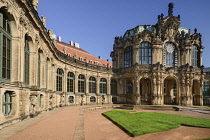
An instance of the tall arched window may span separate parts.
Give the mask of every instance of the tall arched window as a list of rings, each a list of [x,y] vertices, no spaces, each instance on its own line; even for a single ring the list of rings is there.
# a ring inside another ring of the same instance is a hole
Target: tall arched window
[[[80,74],[78,78],[78,92],[80,93],[84,93],[85,91],[85,76]]]
[[[96,93],[96,79],[94,77],[90,77],[89,80],[89,93]]]
[[[152,62],[152,51],[151,44],[148,42],[144,42],[140,44],[139,51],[139,64],[151,64]]]
[[[63,74],[64,74],[63,70],[58,68],[57,71],[56,85],[56,89],[58,92],[62,92],[62,88],[63,84],[62,86],[63,80]]]
[[[126,87],[126,93],[128,94],[132,94],[133,90],[133,86],[132,82],[127,82]]]
[[[0,46],[0,73],[1,78],[8,80],[12,78],[10,76],[11,74],[11,42],[12,38],[10,30],[10,23],[6,15],[3,11],[4,10],[0,9],[0,43],[1,41]]]
[[[111,88],[111,93],[112,95],[116,95],[117,93],[117,81],[113,79],[112,78],[110,86]]]
[[[193,45],[191,50],[191,54],[192,66],[199,66],[199,54],[198,47],[195,45]]]
[[[206,96],[210,96],[210,84],[207,83],[209,82],[204,82],[203,85],[203,96],[205,97]]]
[[[30,72],[29,68],[30,64],[30,51],[28,38],[29,37],[25,36],[25,41],[24,52],[25,56],[24,60],[25,58],[24,63],[25,68],[24,75],[25,73],[24,77],[24,81],[26,85],[29,85],[29,76]]]
[[[133,55],[133,51],[131,46],[128,46],[124,51],[124,66],[125,68],[133,66],[132,65]]]
[[[106,95],[107,91],[107,80],[105,78],[101,78],[100,81],[100,93],[105,93]]]
[[[164,65],[167,66],[177,66],[177,50],[174,44],[172,43],[168,43],[170,42],[166,43],[165,42],[164,49]]]
[[[70,93],[74,92],[74,74],[72,72],[68,72],[67,79],[67,92],[71,92]]]

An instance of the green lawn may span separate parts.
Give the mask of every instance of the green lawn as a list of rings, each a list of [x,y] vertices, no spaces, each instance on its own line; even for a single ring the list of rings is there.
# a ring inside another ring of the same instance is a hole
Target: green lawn
[[[116,110],[113,110],[105,112],[102,114],[104,115],[110,119],[115,123],[121,127],[133,136],[136,136],[148,133],[158,132],[162,131],[166,131],[172,129],[177,128],[181,125],[193,126],[198,127],[203,127],[210,128],[210,119],[200,118],[189,117],[185,116],[170,114],[163,113],[147,112],[129,113],[132,111]]]

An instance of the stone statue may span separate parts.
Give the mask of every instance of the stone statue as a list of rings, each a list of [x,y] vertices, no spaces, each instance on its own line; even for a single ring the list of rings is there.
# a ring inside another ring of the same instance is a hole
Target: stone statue
[[[169,3],[168,8],[169,8],[168,11],[168,16],[173,16],[173,10],[174,4],[173,3]]]
[[[164,16],[164,15],[162,12],[160,16],[161,18],[162,20]]]
[[[158,16],[158,20],[160,20],[161,16],[159,14]]]
[[[63,49],[63,53],[66,54],[67,48],[65,46]]]
[[[35,10],[37,10],[38,4],[38,0],[32,0],[32,4]]]
[[[45,28],[46,28],[46,17],[42,16],[41,15],[41,20]]]
[[[195,27],[194,32],[195,35],[197,33],[197,29]]]
[[[31,96],[29,97],[30,101],[30,110],[29,108],[30,113],[34,114],[36,111],[36,96]]]

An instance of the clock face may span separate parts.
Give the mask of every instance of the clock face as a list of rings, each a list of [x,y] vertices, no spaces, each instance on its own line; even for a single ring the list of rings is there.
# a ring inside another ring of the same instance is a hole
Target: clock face
[[[171,44],[167,44],[166,49],[168,53],[173,53],[174,49],[174,48]]]

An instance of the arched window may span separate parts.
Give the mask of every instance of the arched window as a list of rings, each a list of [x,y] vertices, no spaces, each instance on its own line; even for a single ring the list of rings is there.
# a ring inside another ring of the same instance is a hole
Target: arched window
[[[113,79],[112,78],[110,86],[111,88],[111,93],[112,95],[116,95],[117,93],[117,81]]]
[[[144,42],[140,44],[139,51],[139,64],[151,64],[152,62],[152,51],[151,44],[148,42]]]
[[[105,78],[101,78],[100,81],[100,93],[105,93],[106,95],[107,91],[107,82]]]
[[[69,96],[69,103],[74,103],[74,96]]]
[[[67,79],[67,92],[72,92],[70,93],[74,92],[74,74],[72,72],[68,72]]]
[[[57,79],[56,84],[57,82],[56,86],[56,90],[59,92],[62,92],[62,88],[63,84],[62,86],[63,78],[63,72],[64,74],[63,70],[58,68],[57,71],[57,76],[56,81]]]
[[[126,93],[128,94],[132,94],[133,90],[133,86],[132,82],[127,82],[126,87]]]
[[[9,115],[12,109],[12,96],[11,92],[8,92],[6,91],[3,96],[2,99],[3,107],[2,108],[2,112],[5,116]]]
[[[93,103],[97,102],[96,101],[96,98],[93,96],[90,97],[90,102]]]
[[[192,62],[192,66],[199,66],[199,54],[198,47],[195,45],[193,45],[191,51],[191,56],[192,60],[191,58]]]
[[[204,82],[203,85],[203,96],[205,97],[206,96],[210,96],[210,84],[207,83],[209,82]]]
[[[94,77],[90,77],[89,80],[89,93],[96,93],[96,79]]]
[[[132,66],[133,56],[133,51],[131,46],[127,47],[124,51],[124,66],[125,68],[130,67]]]
[[[83,75],[79,75],[78,80],[78,92],[80,93],[84,93],[85,91],[85,76]]]
[[[0,46],[0,75],[1,73],[0,77],[7,80],[11,79],[10,74],[11,76],[11,46],[11,42],[12,38],[10,30],[10,23],[6,15],[3,11],[4,10],[0,9],[0,43],[1,41]]]
[[[25,58],[24,62],[25,70],[24,75],[25,73],[24,77],[24,81],[26,85],[29,85],[29,76],[30,72],[29,74],[30,70],[29,72],[30,58],[30,51],[28,38],[29,37],[25,36],[25,41],[24,52],[25,56],[24,60]]]
[[[165,42],[164,49],[164,65],[167,66],[177,66],[177,50],[174,44],[172,43],[168,43],[170,42],[166,43]]]

